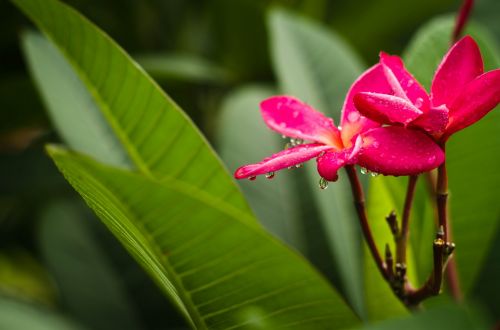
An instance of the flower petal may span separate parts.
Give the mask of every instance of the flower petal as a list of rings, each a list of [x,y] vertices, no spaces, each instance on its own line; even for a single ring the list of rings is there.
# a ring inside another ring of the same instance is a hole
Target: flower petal
[[[498,105],[500,101],[500,68],[483,74],[467,84],[463,90],[450,107],[450,119],[444,135],[448,136],[474,123],[479,120]]]
[[[417,108],[409,101],[400,97],[386,94],[372,93],[365,92],[367,93],[359,93],[355,95],[354,100],[357,109],[365,116],[382,124],[401,123],[405,125],[408,124],[420,116],[423,112]]]
[[[234,176],[237,179],[243,179],[279,170],[305,162],[317,156],[321,153],[332,149],[332,147],[319,144],[304,144],[285,150],[266,158],[262,161],[256,164],[245,165],[236,170]]]
[[[395,95],[401,97],[405,96],[407,98],[418,108],[425,112],[429,109],[429,98],[427,92],[420,84],[406,69],[400,57],[391,55],[381,52],[380,55],[380,62],[384,68],[384,72],[392,88]]]
[[[475,41],[470,36],[466,36],[455,43],[444,57],[437,70],[432,81],[431,92],[431,96],[432,104],[436,106],[446,104],[449,108],[455,99],[461,92],[465,85],[483,73],[483,63],[479,49]]]
[[[320,175],[325,179],[329,181],[337,181],[338,177],[338,169],[339,169],[346,164],[352,163],[355,159],[361,148],[362,144],[362,138],[358,134],[358,136],[353,147],[342,150],[338,152],[334,151],[330,151],[317,158],[317,169]]]
[[[341,134],[344,145],[349,146],[353,137],[362,132],[381,125],[380,124],[361,115],[354,105],[354,96],[361,92],[373,92],[387,94],[391,94],[392,90],[386,79],[381,64],[376,64],[367,70],[354,82],[349,91],[344,102],[341,118],[341,123],[342,129]]]
[[[363,134],[363,145],[362,150],[358,156],[358,165],[365,167],[371,171],[388,175],[412,175],[431,170],[437,167],[444,161],[445,157],[443,152],[439,146],[429,137],[421,131],[406,129],[402,127],[391,126],[391,127],[376,128]]]
[[[444,130],[448,123],[449,117],[449,110],[444,104],[438,107],[431,107],[427,112],[423,114],[410,124],[411,127],[419,127],[432,134],[435,133],[440,133]]]
[[[332,119],[327,117],[320,112],[315,110],[311,107],[297,99],[289,96],[274,96],[261,102],[260,106],[262,115],[265,122],[270,128],[284,135],[294,138],[318,142],[335,146],[341,148],[339,132]]]

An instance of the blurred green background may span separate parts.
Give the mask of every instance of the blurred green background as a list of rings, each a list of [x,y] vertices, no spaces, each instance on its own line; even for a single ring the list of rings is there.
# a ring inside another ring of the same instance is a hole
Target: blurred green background
[[[90,329],[141,329],[184,328],[183,323],[175,313],[168,313],[168,303],[143,272],[83,204],[44,154],[43,144],[59,140],[48,120],[42,102],[28,73],[19,46],[19,34],[31,25],[8,1],[0,1],[0,296],[37,304],[47,311],[61,313]],[[274,85],[266,23],[266,11],[273,6],[283,6],[323,23],[339,34],[370,64],[376,62],[379,50],[400,54],[417,28],[434,16],[455,11],[461,3],[453,0],[432,1],[366,0],[346,1],[300,0],[207,0],[201,1],[161,0],[67,0],[71,5],[98,25],[138,60],[189,115],[212,141],[215,136],[217,114],[225,97],[234,89],[250,83]],[[495,33],[496,39],[500,41],[500,26],[497,22],[500,2],[495,0],[478,0],[473,17]],[[15,300],[0,298],[0,317],[13,316],[22,309],[9,307]]]

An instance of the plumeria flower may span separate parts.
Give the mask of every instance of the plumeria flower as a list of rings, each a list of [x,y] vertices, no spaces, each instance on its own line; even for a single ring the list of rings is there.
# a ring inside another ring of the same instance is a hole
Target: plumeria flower
[[[500,103],[500,70],[498,69],[483,73],[483,63],[480,51],[476,43],[470,36],[466,36],[453,45],[444,57],[433,78],[430,94],[429,96],[425,90],[405,68],[402,60],[398,57],[381,53],[380,62],[388,82],[392,88],[392,93],[382,93],[370,91],[362,92],[354,96],[354,102],[357,108],[364,116],[383,124],[400,125],[424,130],[434,137],[438,141],[444,143],[452,134],[469,126],[479,120]]]
[[[248,178],[253,179],[258,175],[266,174],[271,178],[275,171],[296,166],[313,158],[317,158],[317,169],[323,180],[336,181],[338,177],[337,171],[345,165],[357,164],[371,171],[388,175],[411,175],[430,170],[440,165],[444,160],[444,154],[437,144],[423,132],[397,127],[381,127],[380,123],[369,119],[359,113],[354,105],[353,96],[361,92],[371,92],[385,95],[392,92],[392,86],[388,83],[383,71],[383,65],[377,64],[365,72],[351,87],[343,106],[341,124],[339,128],[335,126],[334,121],[297,99],[289,96],[275,96],[265,100],[260,105],[262,117],[269,128],[287,137],[309,142],[286,149],[271,156],[258,163],[239,167],[235,173],[235,178],[240,179]]]

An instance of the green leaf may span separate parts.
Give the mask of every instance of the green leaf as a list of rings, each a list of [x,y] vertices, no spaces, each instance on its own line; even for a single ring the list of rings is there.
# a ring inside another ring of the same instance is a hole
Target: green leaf
[[[449,304],[440,307],[419,312],[407,317],[395,320],[390,320],[372,325],[365,326],[361,329],[370,330],[397,330],[401,329],[410,330],[433,329],[438,328],[442,330],[486,330],[492,328],[487,323],[481,313],[474,309],[467,308],[463,306],[453,305]]]
[[[500,140],[496,138],[500,125],[500,113],[498,107],[480,121],[453,136],[447,145],[447,162],[449,179],[451,216],[451,225],[453,232],[453,239],[457,245],[456,256],[460,282],[465,292],[470,290],[477,278],[496,233],[500,226],[500,205],[497,197],[500,193],[500,175],[498,171],[500,167]],[[434,72],[439,62],[449,46],[449,39],[453,24],[453,20],[450,16],[431,21],[418,32],[405,54],[407,68],[428,88]],[[474,23],[466,32],[475,38],[481,49],[487,70],[500,67],[500,58],[497,45],[489,33]]]
[[[384,253],[386,244],[390,245],[391,251],[395,256],[394,238],[384,218],[394,210],[398,216],[399,222],[405,193],[405,181],[399,178],[389,177],[378,177],[372,179],[367,197],[367,211],[370,227],[377,246],[380,253]],[[368,248],[365,246],[365,267],[364,276],[365,282],[366,300],[368,316],[370,320],[382,320],[393,317],[408,314],[407,309],[394,294],[391,289],[378,270]],[[413,262],[411,251],[408,251],[407,258],[407,267],[410,279],[414,279],[415,266]]]
[[[0,297],[0,329],[19,329],[42,330],[82,330],[83,328],[74,324],[68,320],[50,310],[45,309],[32,305],[23,303],[13,300]]]
[[[39,243],[42,255],[57,284],[67,311],[77,320],[93,329],[109,329],[113,328],[126,329],[138,329],[142,326],[131,302],[127,295],[125,286],[121,279],[121,275],[113,267],[111,262],[100,248],[96,238],[92,236],[89,215],[81,211],[87,211],[80,204],[66,200],[51,203],[44,210],[41,216]]]
[[[287,327],[297,329],[313,329],[330,328],[334,323],[338,329],[355,325],[358,321],[352,312],[321,276],[299,256],[289,250],[262,230],[242,219],[240,214],[224,207],[210,195],[196,190],[182,182],[173,179],[160,183],[143,176],[101,165],[87,157],[79,156],[55,147],[51,147],[47,150],[67,179],[129,251],[143,266],[166,293],[171,296],[184,315],[196,328],[225,329],[241,327],[266,328]]]
[[[363,67],[357,56],[339,37],[310,21],[281,10],[273,10],[270,15],[269,24],[271,35],[271,49],[275,72],[283,92],[297,97],[338,120],[344,98],[350,86],[361,72]],[[321,223],[329,240],[329,248],[334,256],[341,283],[348,300],[360,315],[364,314],[362,285],[360,240],[349,187],[346,178],[342,177],[336,184],[330,184],[329,190],[321,190],[317,187],[319,178],[314,164],[306,164],[309,185],[317,206]]]
[[[3,250],[0,254],[0,295],[11,296],[17,299],[21,299],[45,304],[50,306],[55,304],[56,296],[56,292],[48,273],[38,261],[36,260],[26,251],[15,249],[17,250]]]
[[[56,48],[39,33],[31,32],[25,32],[22,36],[22,46],[34,79],[42,95],[52,122],[64,140],[76,150],[87,153],[93,157],[111,165],[128,167],[132,165],[128,156],[102,115],[91,95],[70,65]]]
[[[96,157],[96,143],[103,143],[122,149],[116,154],[126,154],[135,169],[147,176],[160,180],[175,178],[188,184],[193,188],[205,191],[222,203],[242,213],[242,218],[254,222],[253,218],[249,216],[250,210],[242,195],[205,139],[191,121],[182,111],[140,67],[108,36],[74,10],[56,0],[12,0],[42,31],[56,46],[90,94],[94,105],[89,105],[88,118],[85,123],[97,121],[97,116],[93,110],[97,107],[106,122],[97,124],[103,133],[107,126],[120,143],[121,148],[111,141],[103,142],[107,138],[101,135],[96,140],[92,136],[98,128],[94,127],[86,132],[76,127],[81,125],[80,121],[65,120],[58,128],[67,135],[72,135],[73,139],[68,141],[72,147]],[[54,107],[51,111],[67,118],[81,118],[82,114],[75,114],[72,110],[81,112],[87,107],[88,95],[80,95],[75,101],[85,104],[74,107],[68,106],[67,102],[55,101],[48,105]],[[40,86],[54,83],[45,72],[38,66],[53,62],[51,68],[55,69],[60,60],[54,58],[41,63],[33,60],[42,49],[38,49],[37,54],[28,55],[35,72]],[[67,79],[72,79],[64,69],[52,78],[57,79],[56,86],[41,89],[47,99],[59,97],[61,93],[56,93],[61,84],[70,84]],[[71,93],[76,96],[82,92],[80,84],[73,84]],[[76,146],[71,142],[81,139],[85,141]],[[109,163],[109,158],[105,157],[99,160]],[[36,47],[26,47],[27,53]]]
[[[152,54],[142,54],[134,56],[140,65],[154,78],[160,80],[175,80],[193,82],[223,84],[230,80],[230,75],[228,71],[209,61],[201,57],[189,54],[166,53],[162,54],[150,53]]]
[[[282,149],[286,141],[267,127],[263,121],[258,109],[261,101],[276,93],[272,88],[260,86],[249,86],[238,89],[227,96],[222,106],[216,139],[219,152],[222,158],[230,169],[234,170],[240,166],[256,162]],[[300,223],[300,213],[298,197],[293,179],[294,171],[276,173],[272,180],[267,180],[262,177],[253,181],[243,180],[238,181],[247,199],[258,218],[267,229],[291,245],[303,251],[303,230]]]

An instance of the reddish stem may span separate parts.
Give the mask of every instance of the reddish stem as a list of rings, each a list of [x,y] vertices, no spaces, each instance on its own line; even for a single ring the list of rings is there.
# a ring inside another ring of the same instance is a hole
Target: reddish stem
[[[458,14],[455,25],[452,37],[452,41],[453,43],[457,41],[461,35],[466,24],[469,18],[474,4],[474,0],[464,0]]]
[[[418,175],[413,175],[408,177],[409,178],[403,212],[402,217],[402,222],[401,231],[399,235],[396,239],[396,262],[402,264],[406,264],[406,257],[407,243],[409,235],[409,223],[412,205],[413,204],[414,194],[418,177]]]
[[[386,266],[378,250],[376,245],[371,231],[369,225],[366,213],[365,206],[365,200],[363,190],[360,182],[357,175],[354,165],[349,165],[345,167],[345,168],[349,178],[353,196],[355,208],[357,212],[358,217],[360,221],[361,228],[365,239],[373,258],[378,268],[384,279],[388,280],[389,278]]]

